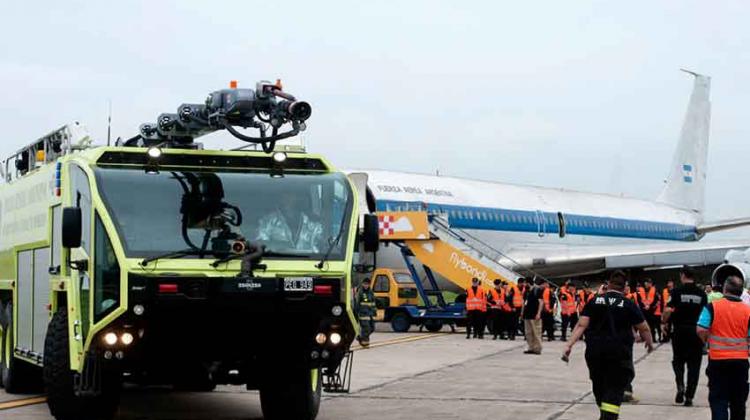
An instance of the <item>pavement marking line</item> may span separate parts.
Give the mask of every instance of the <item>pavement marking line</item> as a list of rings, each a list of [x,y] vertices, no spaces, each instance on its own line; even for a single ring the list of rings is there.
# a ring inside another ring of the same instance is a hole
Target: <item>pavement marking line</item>
[[[381,342],[371,343],[368,347],[364,347],[360,346],[352,347],[352,351],[357,351],[375,348],[385,346],[398,344],[405,343],[427,339],[447,335],[444,333],[429,333],[431,334],[426,334],[415,336],[402,337],[389,340]]]
[[[588,391],[579,397],[575,399],[566,407],[562,410],[549,416],[546,420],[556,420],[564,415],[568,411],[574,407],[579,404],[587,397],[593,394],[592,390]],[[651,353],[646,353],[634,361],[633,365],[635,366],[652,354],[656,352],[662,345],[664,343],[658,343],[654,348]],[[641,405],[640,403],[637,405]]]
[[[46,402],[46,397],[42,396],[43,397],[36,397],[16,400],[4,402],[0,403],[0,410],[4,410],[16,408],[31,405],[40,404]]]

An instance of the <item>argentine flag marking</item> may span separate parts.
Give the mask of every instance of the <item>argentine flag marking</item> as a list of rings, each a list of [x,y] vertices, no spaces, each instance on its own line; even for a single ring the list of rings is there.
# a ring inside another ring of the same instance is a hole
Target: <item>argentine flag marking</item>
[[[693,169],[692,165],[688,164],[684,164],[682,165],[683,173],[683,179],[685,183],[692,183],[693,181]]]

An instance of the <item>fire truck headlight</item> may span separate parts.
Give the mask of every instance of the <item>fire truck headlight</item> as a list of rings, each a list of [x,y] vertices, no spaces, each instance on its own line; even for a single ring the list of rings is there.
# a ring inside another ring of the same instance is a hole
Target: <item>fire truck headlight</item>
[[[319,345],[322,345],[326,343],[327,337],[325,333],[324,333],[321,332],[316,335],[315,340]]]
[[[341,341],[342,338],[340,334],[335,332],[333,333],[331,333],[330,338],[331,344],[336,345],[338,345]]]
[[[275,162],[279,163],[283,163],[287,158],[287,157],[286,153],[282,152],[277,152],[273,154],[273,158]]]
[[[333,306],[332,310],[332,314],[335,316],[340,316],[343,312],[343,308],[339,305],[335,305],[337,306]]]
[[[138,304],[133,307],[133,311],[135,315],[142,316],[145,311],[145,307],[142,305]]]
[[[153,146],[155,147],[152,147],[148,148],[147,153],[150,158],[154,159],[158,159],[162,154],[162,150],[158,147]]]
[[[118,339],[117,335],[113,332],[108,332],[110,333],[105,334],[104,339],[105,343],[110,346],[112,346],[116,344],[118,340]]]
[[[126,332],[122,334],[120,338],[121,342],[125,345],[129,345],[133,343],[134,339],[134,336],[130,333]]]

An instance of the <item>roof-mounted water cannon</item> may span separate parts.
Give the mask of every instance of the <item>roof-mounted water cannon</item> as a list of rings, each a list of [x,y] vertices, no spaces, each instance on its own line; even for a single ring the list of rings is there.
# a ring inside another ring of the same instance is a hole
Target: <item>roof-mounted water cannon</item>
[[[181,104],[176,113],[165,113],[160,115],[155,124],[147,123],[141,125],[139,135],[126,141],[124,146],[141,146],[192,147],[194,139],[218,130],[225,129],[238,139],[249,143],[260,144],[264,152],[271,153],[274,149],[276,141],[295,136],[306,129],[305,121],[311,116],[312,110],[309,103],[297,100],[293,95],[283,91],[280,81],[273,83],[266,81],[257,82],[255,89],[238,89],[234,81],[229,89],[220,90],[210,93],[204,104]],[[258,136],[249,136],[239,131],[237,127],[260,130]],[[280,132],[285,123],[291,125],[289,130]]]

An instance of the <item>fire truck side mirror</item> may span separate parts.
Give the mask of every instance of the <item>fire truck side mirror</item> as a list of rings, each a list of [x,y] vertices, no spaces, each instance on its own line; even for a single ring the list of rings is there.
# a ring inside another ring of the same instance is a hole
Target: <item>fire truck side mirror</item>
[[[82,213],[80,207],[64,207],[62,214],[62,234],[61,238],[63,247],[70,248],[77,248],[81,246],[82,228]]]
[[[379,225],[378,216],[371,214],[364,214],[364,231],[363,236],[364,248],[366,252],[377,252],[379,248]]]

